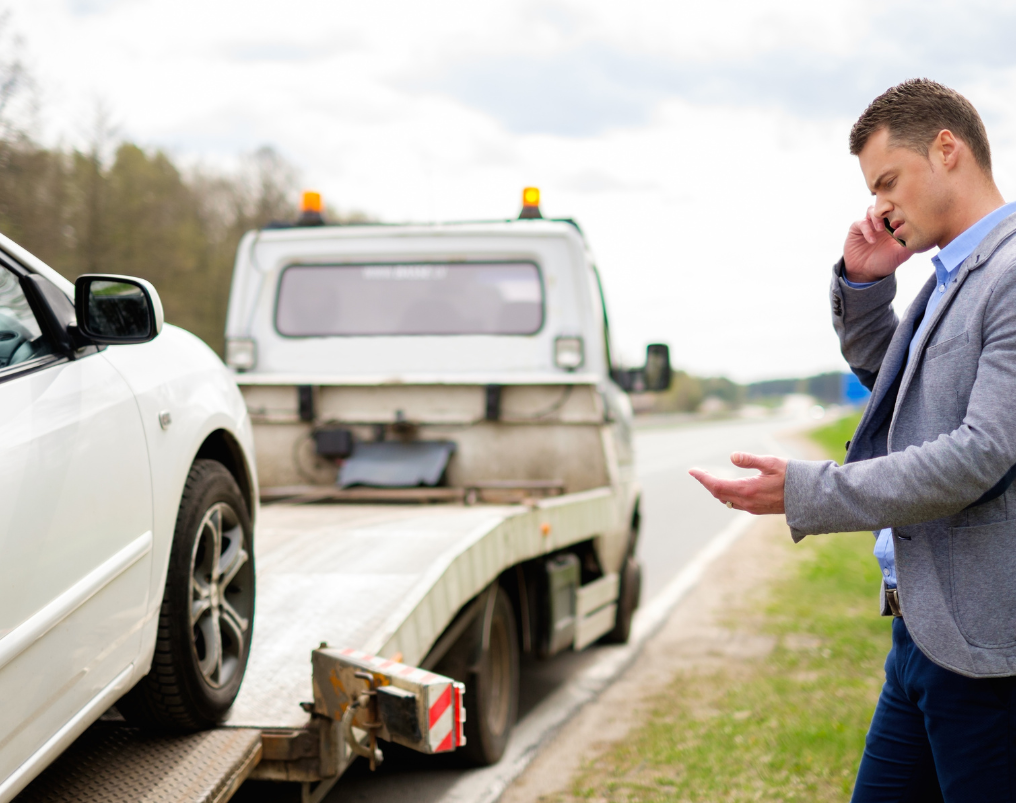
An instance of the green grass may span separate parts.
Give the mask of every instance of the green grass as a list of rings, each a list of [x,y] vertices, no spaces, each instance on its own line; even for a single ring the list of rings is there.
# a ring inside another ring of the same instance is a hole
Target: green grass
[[[861,412],[856,412],[810,433],[812,439],[822,447],[828,454],[830,458],[842,464],[846,452],[845,443],[852,438],[861,417]]]
[[[872,539],[870,532],[809,538],[793,548],[801,560],[790,563],[791,578],[771,586],[760,604],[736,613],[727,626],[746,636],[771,639],[775,646],[764,658],[731,663],[719,672],[683,672],[652,701],[644,720],[627,738],[584,767],[573,781],[570,798],[604,801],[715,801],[719,800],[848,801],[870,719],[882,680],[882,666],[889,644],[889,621],[876,615],[879,569],[871,555]],[[841,447],[857,423],[855,419],[826,426],[813,434],[824,445]]]

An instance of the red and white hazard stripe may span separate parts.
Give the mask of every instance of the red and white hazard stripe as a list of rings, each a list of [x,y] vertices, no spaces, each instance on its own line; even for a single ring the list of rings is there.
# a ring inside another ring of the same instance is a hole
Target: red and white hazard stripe
[[[372,669],[385,674],[402,677],[411,682],[425,685],[444,678],[424,669],[407,665],[388,659],[350,648],[345,648],[338,653],[347,658],[352,659],[366,669]]]
[[[429,707],[429,741],[432,752],[443,752],[452,750],[465,744],[464,724],[465,720],[465,710],[463,704],[464,684],[455,682],[440,685],[436,684],[429,687],[432,702]]]
[[[464,730],[466,714],[463,698],[465,691],[464,685],[424,669],[403,664],[358,650],[348,648],[338,651],[344,658],[365,669],[376,671],[394,679],[400,678],[412,684],[415,692],[424,694],[423,699],[427,701],[428,727],[427,745],[431,752],[446,752],[465,745],[466,741]]]

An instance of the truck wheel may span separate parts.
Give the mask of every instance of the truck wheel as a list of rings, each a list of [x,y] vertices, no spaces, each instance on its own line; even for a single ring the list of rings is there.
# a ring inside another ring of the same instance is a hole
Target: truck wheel
[[[511,603],[505,591],[498,586],[487,633],[482,632],[487,616],[479,616],[481,635],[488,636],[480,642],[487,644],[486,650],[481,648],[477,664],[467,677],[465,702],[467,713],[465,726],[466,742],[463,752],[472,765],[485,766],[496,763],[503,755],[517,716],[519,689],[519,659],[516,623]]]
[[[217,461],[197,459],[188,475],[177,518],[151,671],[116,706],[129,722],[155,729],[182,731],[213,727],[225,715],[238,693],[249,655],[255,595],[255,581],[250,518],[243,498],[233,476]]]
[[[638,607],[641,590],[641,566],[633,554],[626,559],[621,576],[616,618],[614,628],[602,637],[602,641],[608,643],[627,643],[630,637],[631,625],[635,611]]]
[[[506,592],[498,586],[487,594],[494,593],[489,614],[486,604],[474,621],[436,666],[434,671],[464,682],[466,686],[465,700],[466,718],[465,726],[466,744],[458,753],[472,766],[486,766],[496,763],[503,755],[517,716],[519,689],[519,656],[516,623],[512,606]]]

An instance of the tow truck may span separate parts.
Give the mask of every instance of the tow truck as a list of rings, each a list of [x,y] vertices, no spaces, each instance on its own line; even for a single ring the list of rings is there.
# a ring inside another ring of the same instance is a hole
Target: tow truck
[[[175,799],[224,801],[246,778],[301,783],[304,803],[319,802],[358,756],[376,766],[391,742],[428,754],[459,750],[474,766],[495,763],[504,751],[517,715],[520,653],[545,658],[602,641],[626,642],[639,597],[641,570],[636,557],[640,515],[632,445],[632,410],[625,391],[664,389],[671,380],[668,348],[649,344],[644,367],[614,366],[602,285],[584,235],[574,220],[543,218],[537,189],[527,187],[518,219],[464,223],[327,225],[317,193],[305,193],[300,220],[247,233],[238,247],[226,325],[226,357],[245,400],[253,428],[261,504],[254,543],[259,595],[245,680],[222,728],[186,736],[145,736],[108,721],[35,783],[36,799],[49,799],[97,763],[121,778],[154,761],[192,769],[165,772],[167,789],[181,773],[203,781]]]

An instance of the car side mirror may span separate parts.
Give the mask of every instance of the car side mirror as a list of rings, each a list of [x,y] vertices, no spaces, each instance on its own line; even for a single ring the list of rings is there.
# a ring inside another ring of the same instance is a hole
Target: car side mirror
[[[96,344],[131,344],[148,342],[156,337],[161,331],[164,319],[161,301],[153,285],[145,280],[132,277],[116,275],[85,274],[75,280],[75,306],[78,331],[86,338]]]

